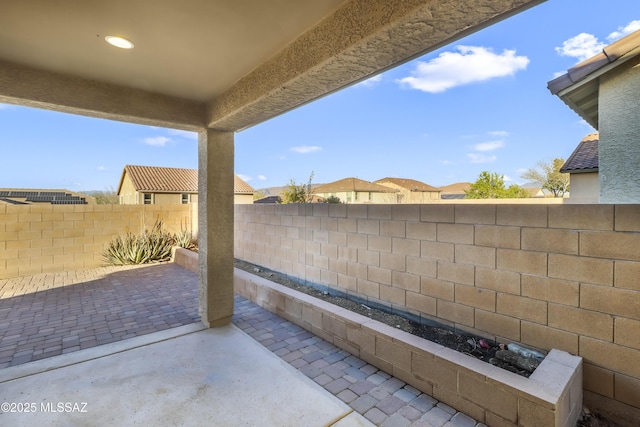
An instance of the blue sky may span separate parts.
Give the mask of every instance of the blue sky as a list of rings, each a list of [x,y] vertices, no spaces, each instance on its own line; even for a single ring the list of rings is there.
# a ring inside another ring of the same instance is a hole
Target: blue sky
[[[313,170],[315,183],[325,183],[352,176],[371,181],[385,177],[413,178],[435,186],[476,179],[483,170],[504,174],[506,182],[522,184],[521,174],[540,160],[569,156],[579,141],[594,130],[545,88],[548,81],[628,32],[640,29],[640,3],[636,0],[552,0],[378,76],[236,134],[236,172],[256,188],[285,185],[291,179],[305,183]],[[33,188],[63,188],[73,191],[116,189],[125,164],[197,168],[197,141],[194,133],[110,121],[0,104],[0,144],[3,160],[0,170],[0,187]]]

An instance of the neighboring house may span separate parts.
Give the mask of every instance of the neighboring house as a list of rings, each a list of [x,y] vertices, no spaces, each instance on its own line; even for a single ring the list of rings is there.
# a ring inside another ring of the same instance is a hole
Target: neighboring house
[[[529,197],[534,198],[543,198],[551,195],[550,192],[541,188],[539,183],[535,182],[529,182],[520,186],[529,194]]]
[[[560,170],[561,173],[570,173],[570,201],[576,201],[586,203],[598,203],[600,194],[599,175],[599,158],[598,153],[599,137],[599,133],[592,133],[583,138],[582,140]]]
[[[190,169],[149,166],[126,165],[123,171],[118,188],[118,194],[121,204],[181,204],[198,203],[198,170]],[[234,203],[239,204],[252,204],[254,189],[236,175],[234,175]]]
[[[71,192],[67,190],[35,189],[0,189],[0,203],[8,204],[21,205],[39,204],[66,205],[84,204],[95,203],[95,199],[85,195]]]
[[[546,197],[543,189],[538,187],[532,188],[524,188],[523,186],[523,188],[531,198],[542,198]]]
[[[393,178],[388,177],[373,182],[375,183],[398,191],[397,196],[397,203],[403,203],[407,204],[414,203],[424,203],[432,200],[436,200],[440,199],[440,190],[427,184],[417,180],[400,178]]]
[[[640,31],[637,31],[606,47],[597,55],[573,67],[565,74],[549,82],[548,87],[552,94],[556,95],[593,127],[599,131],[598,154],[599,203],[640,203],[640,176],[637,172],[640,168],[640,144],[638,140],[640,133]],[[571,187],[571,197],[575,197],[573,181]]]
[[[465,191],[471,190],[471,183],[467,182],[459,182],[438,188],[441,192],[440,195],[441,199],[464,199],[466,195]]]
[[[398,190],[352,177],[353,178],[347,178],[319,186],[313,189],[313,194],[322,198],[326,199],[332,196],[338,197],[342,203],[351,204],[376,203],[378,204],[391,203],[396,203]]]

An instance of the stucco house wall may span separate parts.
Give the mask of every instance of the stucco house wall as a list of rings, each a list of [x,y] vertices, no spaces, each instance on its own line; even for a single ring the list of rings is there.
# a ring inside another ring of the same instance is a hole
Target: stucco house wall
[[[636,31],[607,46],[601,52],[569,69],[567,73],[548,82],[548,87],[552,94],[556,95],[595,129],[599,131],[598,155],[599,159],[599,203],[640,203],[640,145],[638,139],[640,128],[640,31]],[[571,192],[573,197],[574,190],[572,185]]]
[[[375,182],[381,185],[391,188],[398,191],[396,199],[396,203],[408,203],[410,204],[427,202],[432,200],[436,200],[440,199],[440,191],[434,191],[433,192],[427,191],[410,191],[406,188],[391,182]]]
[[[234,196],[234,204],[253,204],[253,194],[240,194],[236,193]],[[196,202],[197,204],[197,194],[196,194],[192,196],[195,196]]]
[[[396,193],[383,193],[359,191],[351,191],[349,192],[321,193],[313,193],[316,195],[326,199],[332,196],[338,197],[343,204],[383,204],[396,203]]]
[[[600,199],[602,203],[638,203],[640,199],[640,79],[640,56],[601,76],[599,92],[599,119],[600,143],[599,147],[600,167]]]
[[[118,190],[119,204],[146,204],[161,205],[198,204],[197,170],[191,169],[127,165],[124,169]],[[234,204],[253,204],[254,189],[236,175],[234,179]]]
[[[136,190],[130,177],[125,173],[120,191],[119,198],[119,204],[141,204],[140,198],[140,194]]]
[[[598,172],[591,172],[587,173],[570,173],[570,197],[566,199],[568,203],[599,203],[599,198],[600,188]]]
[[[152,203],[157,205],[180,204],[186,204],[182,202],[182,194],[188,194],[188,203],[197,203],[197,194],[193,193],[153,193],[152,199]]]
[[[141,192],[137,191],[129,175],[125,173],[122,180],[122,184],[120,188],[119,203],[123,205],[132,204],[137,205],[144,204],[144,198],[145,192]],[[151,203],[147,204],[164,205],[182,204],[182,194],[188,194],[190,204],[196,204],[198,201],[198,197],[197,193],[163,193],[156,192],[147,194],[151,194]]]

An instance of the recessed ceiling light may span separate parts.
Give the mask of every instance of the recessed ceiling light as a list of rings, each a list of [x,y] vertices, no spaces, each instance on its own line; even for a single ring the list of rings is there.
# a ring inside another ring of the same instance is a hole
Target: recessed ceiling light
[[[124,49],[132,49],[134,46],[133,42],[124,38],[117,36],[106,36],[105,39],[106,42],[116,47]]]

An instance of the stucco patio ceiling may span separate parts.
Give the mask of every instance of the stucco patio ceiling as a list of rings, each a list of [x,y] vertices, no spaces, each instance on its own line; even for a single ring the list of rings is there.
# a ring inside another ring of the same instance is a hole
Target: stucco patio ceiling
[[[9,0],[3,1],[0,16],[0,101],[106,118],[191,130],[207,127],[228,131],[238,130],[253,125],[434,49],[545,0],[319,0],[309,1],[287,0],[115,0],[105,1],[83,0]],[[130,50],[121,50],[107,44],[104,39],[108,34],[129,38],[136,46]]]

